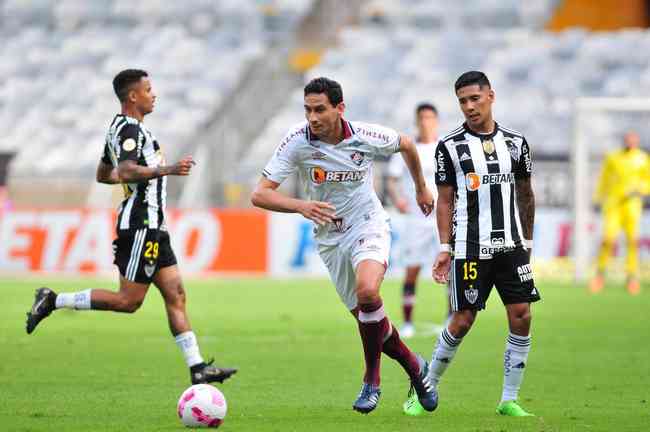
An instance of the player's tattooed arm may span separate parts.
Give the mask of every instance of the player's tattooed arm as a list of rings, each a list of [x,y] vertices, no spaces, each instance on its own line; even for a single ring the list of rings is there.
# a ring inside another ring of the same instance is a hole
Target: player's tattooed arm
[[[127,183],[135,183],[151,179],[169,175],[186,176],[190,174],[192,166],[196,164],[191,156],[187,156],[175,164],[168,166],[149,167],[138,165],[134,160],[125,160],[119,163],[118,168],[118,173],[120,181]]]
[[[526,240],[532,240],[535,214],[535,200],[532,186],[531,177],[521,178],[516,180],[516,196],[520,219],[522,224],[523,235]]]
[[[251,196],[251,201],[254,206],[268,210],[286,213],[299,213],[306,218],[320,225],[324,225],[331,222],[334,217],[335,208],[331,204],[324,202],[302,200],[288,197],[277,191],[280,184],[265,177],[261,178]]]
[[[96,175],[96,181],[100,183],[109,184],[115,184],[120,183],[120,180],[117,171],[112,164],[107,164],[102,161],[100,161],[97,168]]]
[[[420,159],[415,144],[411,138],[405,135],[400,135],[400,151],[415,185],[417,202],[423,214],[428,216],[432,211],[434,206],[432,193],[427,187],[422,170]]]

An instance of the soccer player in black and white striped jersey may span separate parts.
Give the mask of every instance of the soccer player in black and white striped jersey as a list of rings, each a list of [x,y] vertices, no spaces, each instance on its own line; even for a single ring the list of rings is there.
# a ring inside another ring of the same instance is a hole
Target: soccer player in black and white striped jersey
[[[52,311],[62,308],[81,310],[90,309],[132,313],[140,307],[151,283],[159,289],[164,299],[170,328],[189,368],[192,383],[222,382],[236,372],[236,369],[218,367],[204,361],[187,317],[184,288],[166,227],[165,214],[167,175],[188,176],[195,161],[189,155],[173,165],[166,165],[159,143],[143,123],[144,116],[152,112],[156,98],[146,70],[128,69],[117,74],[113,81],[114,90],[121,104],[121,113],[115,116],[108,131],[103,155],[97,169],[97,182],[109,184],[123,184],[125,198],[118,210],[117,235],[114,245],[115,262],[120,272],[119,292],[99,289],[91,289],[74,293],[56,293],[47,287],[36,290],[35,301],[28,315],[26,329],[31,334],[42,319],[50,315]]]
[[[448,283],[452,313],[447,325],[441,334],[433,354],[429,376],[436,386],[445,370],[453,358],[459,345],[472,326],[479,310],[483,310],[493,285],[498,292],[506,308],[510,333],[507,340],[504,358],[504,380],[501,401],[496,410],[499,414],[513,416],[530,416],[516,401],[531,344],[530,332],[531,314],[530,304],[541,299],[534,283],[530,262],[535,204],[531,185],[532,163],[530,148],[524,136],[495,122],[492,115],[492,106],[495,94],[486,75],[475,70],[460,76],[455,84],[455,91],[466,122],[441,140],[436,149],[436,182],[438,187],[437,220],[440,239],[440,251],[433,268],[434,279],[440,283]],[[405,405],[406,414],[419,414],[416,401],[409,400]]]

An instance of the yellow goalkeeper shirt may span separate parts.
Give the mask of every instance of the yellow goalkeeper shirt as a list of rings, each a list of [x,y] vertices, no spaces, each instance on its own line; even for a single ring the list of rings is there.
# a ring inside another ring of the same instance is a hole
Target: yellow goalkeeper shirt
[[[596,192],[596,200],[605,206],[622,204],[626,199],[638,196],[650,194],[650,156],[643,150],[636,148],[634,149],[622,149],[609,153],[605,159]]]

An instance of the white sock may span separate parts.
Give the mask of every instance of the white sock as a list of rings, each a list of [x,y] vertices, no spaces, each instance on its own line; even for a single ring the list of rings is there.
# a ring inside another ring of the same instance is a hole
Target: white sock
[[[508,337],[504,354],[504,380],[501,401],[512,401],[517,400],[519,390],[522,382],[528,356],[531,346],[531,336],[521,336],[510,333]]]
[[[176,343],[181,350],[188,366],[189,367],[199,364],[204,362],[204,361],[201,355],[196,337],[193,331],[188,331],[177,335],[175,338]]]
[[[435,387],[437,387],[440,379],[443,374],[456,353],[458,347],[462,341],[462,338],[456,338],[451,335],[446,327],[440,334],[436,348],[432,356],[428,375]]]
[[[83,291],[74,293],[61,293],[57,295],[55,305],[57,309],[64,308],[80,310],[87,310],[91,309],[91,288]]]

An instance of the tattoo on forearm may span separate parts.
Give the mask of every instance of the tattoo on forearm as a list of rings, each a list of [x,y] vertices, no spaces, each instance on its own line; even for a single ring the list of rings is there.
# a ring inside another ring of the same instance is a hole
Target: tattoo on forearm
[[[518,180],[516,186],[516,194],[517,204],[523,232],[525,239],[532,239],[534,223],[535,209],[535,200],[530,179],[526,179],[522,180]]]

